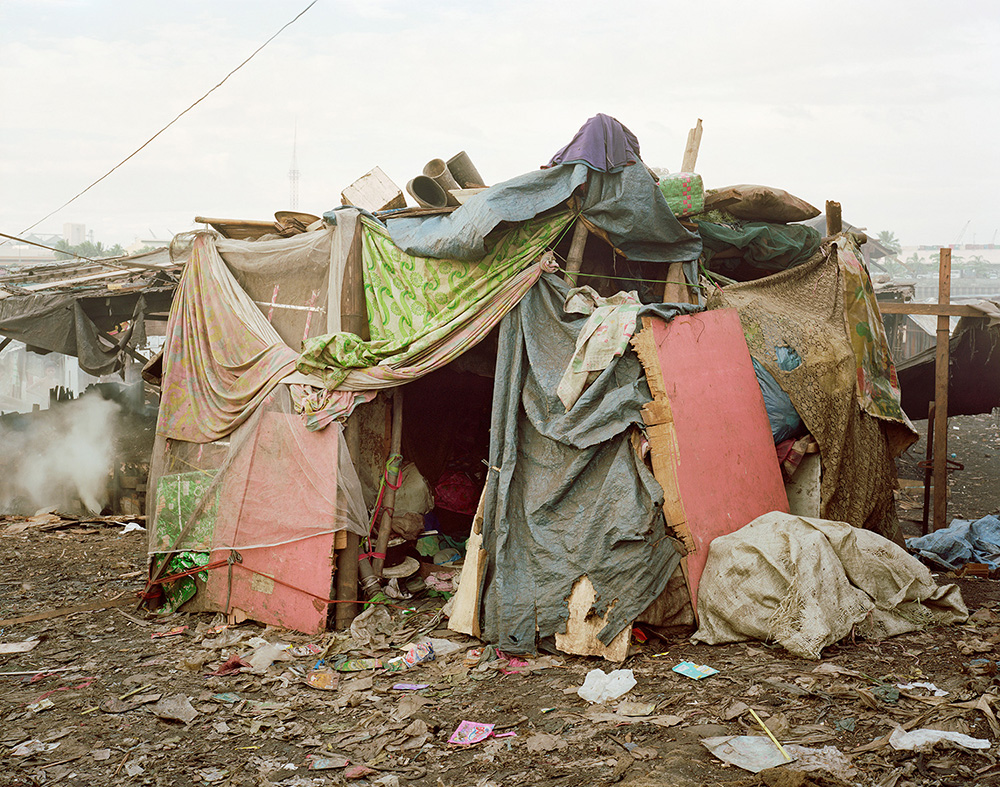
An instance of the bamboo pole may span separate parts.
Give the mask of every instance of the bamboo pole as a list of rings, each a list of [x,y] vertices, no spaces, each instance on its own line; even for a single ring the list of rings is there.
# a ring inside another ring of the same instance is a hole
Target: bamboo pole
[[[935,367],[935,412],[933,458],[933,492],[934,502],[933,529],[936,530],[947,527],[948,396],[950,353],[950,317],[940,314],[937,318]],[[951,248],[940,248],[938,305],[947,306],[950,302],[951,262]]]
[[[391,525],[395,500],[396,486],[398,486],[400,474],[398,472],[390,476],[383,498],[383,506],[377,541],[376,552],[384,555],[387,548],[391,532]],[[403,394],[402,387],[397,387],[393,394],[391,438],[390,457],[401,453],[402,416],[403,412]],[[375,577],[381,577],[384,559],[376,556],[371,559]]]
[[[341,327],[343,331],[355,334],[364,340],[369,338],[362,263],[362,221],[358,217],[351,247],[346,259],[341,294]],[[346,546],[338,551],[336,577],[336,598],[338,602],[335,612],[335,627],[339,630],[347,629],[357,613],[358,583],[359,570],[358,563],[360,536],[349,531],[346,535]],[[360,457],[360,430],[357,410],[346,420],[345,437],[352,460],[356,463]]]

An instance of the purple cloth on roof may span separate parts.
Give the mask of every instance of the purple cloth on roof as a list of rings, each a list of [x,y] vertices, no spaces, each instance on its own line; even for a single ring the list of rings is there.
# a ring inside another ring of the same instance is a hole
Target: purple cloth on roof
[[[595,170],[606,172],[618,172],[626,166],[634,164],[640,160],[638,140],[633,133],[613,117],[600,113],[586,121],[571,141],[557,152],[543,169],[566,163],[583,163]]]

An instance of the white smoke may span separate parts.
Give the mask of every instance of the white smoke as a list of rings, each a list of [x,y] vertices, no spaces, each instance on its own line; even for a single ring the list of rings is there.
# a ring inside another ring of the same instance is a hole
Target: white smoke
[[[24,416],[0,426],[0,513],[26,515],[47,511],[99,514],[108,501],[110,477],[114,458],[114,434],[118,404],[93,392],[76,400],[55,405],[51,409]]]

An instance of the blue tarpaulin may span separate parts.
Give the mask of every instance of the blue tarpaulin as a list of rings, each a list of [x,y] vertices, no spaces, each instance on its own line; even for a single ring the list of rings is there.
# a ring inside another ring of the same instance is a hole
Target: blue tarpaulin
[[[909,550],[931,564],[950,570],[956,570],[969,563],[984,563],[992,570],[1000,568],[1000,518],[994,515],[989,515],[973,522],[958,519],[953,520],[948,528],[941,529],[920,537],[906,539],[906,545]]]

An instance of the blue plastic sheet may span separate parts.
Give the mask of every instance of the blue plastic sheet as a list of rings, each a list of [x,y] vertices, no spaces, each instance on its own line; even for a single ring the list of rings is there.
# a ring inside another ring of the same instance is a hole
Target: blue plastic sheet
[[[804,431],[804,426],[801,418],[793,405],[789,396],[780,386],[775,379],[755,358],[751,358],[762,395],[775,444],[799,435]]]
[[[968,563],[982,563],[988,565],[992,571],[1000,566],[1000,518],[994,515],[988,515],[974,522],[959,519],[953,520],[948,528],[935,531],[927,535],[906,540],[907,548],[921,558],[933,565],[950,570],[956,570]]]

